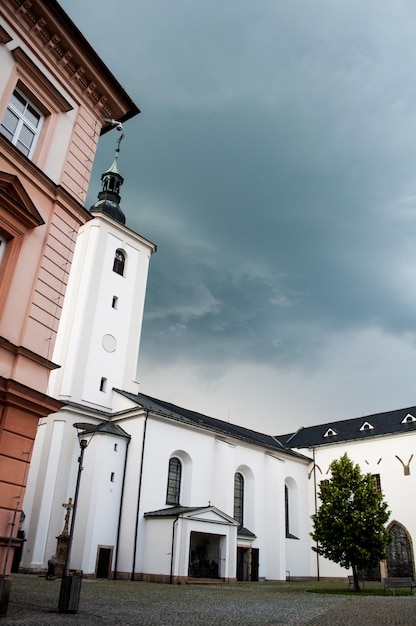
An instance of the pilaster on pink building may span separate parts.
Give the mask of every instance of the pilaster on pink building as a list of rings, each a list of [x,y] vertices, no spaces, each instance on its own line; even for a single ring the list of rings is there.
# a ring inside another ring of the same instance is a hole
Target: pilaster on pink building
[[[139,113],[139,109],[55,0],[6,0],[0,4],[0,459],[0,576],[8,578],[15,548],[19,548],[18,533],[23,499],[33,444],[39,417],[60,409],[61,403],[47,395],[50,372],[60,366],[52,357],[78,231],[92,216],[83,208],[99,136],[113,127],[104,119],[115,119],[124,122]]]

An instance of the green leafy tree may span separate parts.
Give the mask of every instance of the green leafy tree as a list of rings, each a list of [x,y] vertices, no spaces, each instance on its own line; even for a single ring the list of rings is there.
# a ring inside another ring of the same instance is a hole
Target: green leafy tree
[[[378,492],[371,474],[362,475],[359,465],[355,465],[345,453],[341,458],[330,463],[331,479],[321,483],[319,489],[320,507],[312,517],[314,529],[311,535],[317,544],[313,551],[348,569],[352,567],[355,592],[360,590],[358,574],[359,569],[377,566],[380,561],[386,559],[386,549],[391,537],[384,527],[390,515],[387,503],[384,503],[382,494]]]

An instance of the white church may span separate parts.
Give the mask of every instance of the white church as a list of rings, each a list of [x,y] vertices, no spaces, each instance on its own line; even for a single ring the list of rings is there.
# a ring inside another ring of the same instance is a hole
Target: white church
[[[191,411],[140,393],[136,375],[149,262],[157,246],[127,227],[120,205],[120,190],[123,180],[118,168],[119,140],[113,165],[102,175],[102,190],[91,210],[91,218],[79,232],[53,360],[62,367],[52,373],[50,393],[64,404],[60,412],[45,416],[39,423],[23,509],[25,516],[22,527],[25,538],[20,561],[20,571],[44,573],[57,549],[57,540],[69,518],[77,480],[80,475],[70,566],[90,577],[170,582],[216,579],[224,582],[346,577],[347,571],[317,555],[312,549],[310,516],[316,511],[318,482],[328,478],[329,464],[345,452],[366,472],[371,473],[392,510],[389,528],[394,538],[387,557],[374,576],[414,576],[414,539],[416,535],[416,407],[311,427],[281,436],[262,433]]]

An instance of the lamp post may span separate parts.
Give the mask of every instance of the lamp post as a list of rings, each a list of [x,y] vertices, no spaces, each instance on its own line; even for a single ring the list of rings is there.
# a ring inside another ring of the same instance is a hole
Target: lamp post
[[[70,562],[78,500],[81,477],[81,473],[83,469],[83,461],[85,450],[91,440],[93,435],[99,427],[91,424],[82,423],[75,423],[74,426],[78,431],[80,449],[80,453],[78,459],[78,468],[76,485],[72,511],[72,516],[68,540],[66,559],[61,581],[58,609],[60,613],[75,613],[78,611],[81,587],[82,572],[77,572],[76,575],[70,573]]]

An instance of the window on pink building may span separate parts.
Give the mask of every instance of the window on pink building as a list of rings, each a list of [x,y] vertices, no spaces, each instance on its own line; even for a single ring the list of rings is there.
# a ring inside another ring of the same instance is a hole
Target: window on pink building
[[[6,239],[1,234],[0,237],[0,263],[1,261],[5,250],[6,244]]]
[[[27,157],[31,157],[35,148],[36,144],[42,125],[44,117],[40,112],[17,88],[13,93],[0,126],[0,132],[5,136]]]

